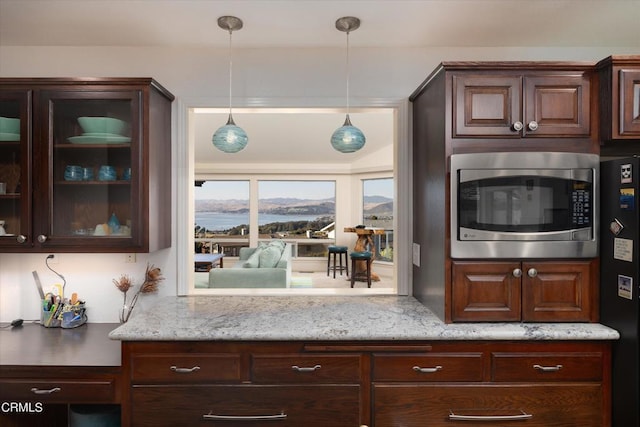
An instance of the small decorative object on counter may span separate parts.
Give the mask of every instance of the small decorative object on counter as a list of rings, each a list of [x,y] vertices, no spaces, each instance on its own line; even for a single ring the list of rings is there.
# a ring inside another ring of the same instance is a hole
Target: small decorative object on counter
[[[47,293],[42,301],[41,321],[41,325],[48,328],[54,328],[59,327],[67,329],[78,327],[86,323],[88,319],[86,313],[85,302],[78,299],[76,293],[73,294],[71,299],[65,298],[58,294],[51,293]]]
[[[147,264],[144,281],[137,291],[135,293],[129,305],[127,305],[127,293],[133,286],[133,282],[130,276],[123,274],[118,280],[114,279],[113,282],[116,286],[123,294],[123,306],[120,312],[120,323],[127,323],[140,295],[140,294],[153,293],[157,291],[159,283],[164,280],[160,268]]]

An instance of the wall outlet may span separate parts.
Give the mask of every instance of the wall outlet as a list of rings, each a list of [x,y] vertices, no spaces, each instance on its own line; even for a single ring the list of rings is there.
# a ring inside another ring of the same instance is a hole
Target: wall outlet
[[[134,253],[130,253],[132,254],[125,254],[125,263],[135,263],[136,261],[136,254]]]
[[[50,264],[59,264],[60,260],[60,255],[58,254],[49,254],[47,257],[47,262]]]

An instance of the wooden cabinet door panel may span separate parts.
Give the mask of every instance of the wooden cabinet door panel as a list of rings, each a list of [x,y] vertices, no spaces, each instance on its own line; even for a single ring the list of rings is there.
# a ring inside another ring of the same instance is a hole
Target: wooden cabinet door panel
[[[600,427],[607,425],[601,386],[596,384],[546,385],[523,384],[519,385],[485,385],[485,386],[441,385],[375,385],[373,390],[374,408],[374,426],[379,427],[426,427],[483,425],[503,427],[525,425],[529,427]],[[479,417],[477,421],[451,419],[453,415]],[[489,417],[512,417],[512,420],[494,419]]]
[[[242,379],[240,367],[241,366],[240,355],[236,354],[200,354],[196,353],[188,354],[178,353],[174,354],[133,354],[131,361],[132,383],[190,383],[211,381],[226,382],[238,382]]]
[[[492,354],[492,381],[501,381],[519,382],[528,381],[543,382],[558,381],[586,381],[601,382],[603,375],[603,354],[598,352],[588,353],[507,353],[497,352]]]
[[[520,269],[520,263],[508,262],[453,262],[452,267],[452,321],[515,321],[520,320],[521,306],[521,285],[519,277],[514,276],[514,271]]]
[[[590,78],[583,73],[574,75],[559,75],[525,76],[524,81],[524,135],[528,137],[563,137],[567,136],[584,137],[590,137]],[[532,121],[536,123],[537,127],[533,129]]]
[[[276,383],[280,384],[291,383],[360,383],[360,355],[325,355],[296,354],[294,355],[253,355],[252,360],[252,381],[256,383]]]
[[[196,386],[137,386],[132,389],[133,427],[144,426],[166,427],[220,426],[285,427],[342,427],[359,426],[360,387],[355,385],[272,386],[262,385]]]
[[[620,94],[620,135],[631,135],[636,137],[640,137],[640,70],[623,70],[619,70]]]
[[[496,76],[460,75],[453,75],[453,110],[454,114],[453,137],[512,137],[519,138],[519,132],[513,129],[514,122],[521,120],[521,103],[522,81],[521,77],[501,75]]]
[[[526,321],[589,321],[594,320],[592,316],[592,295],[594,287],[591,283],[591,261],[577,262],[551,262],[523,263],[522,318]]]
[[[452,353],[409,354],[405,355],[383,354],[375,354],[373,360],[374,372],[373,381],[400,381],[423,382],[448,381],[483,381],[483,354],[479,352]]]
[[[116,379],[79,379],[63,378],[59,380],[15,379],[6,379],[0,380],[0,399],[16,401],[34,401],[46,403],[111,403],[116,401]]]

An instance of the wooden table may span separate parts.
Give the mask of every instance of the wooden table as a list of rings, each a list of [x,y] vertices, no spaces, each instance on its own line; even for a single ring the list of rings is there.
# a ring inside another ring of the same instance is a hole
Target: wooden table
[[[223,268],[223,261],[224,253],[197,253],[194,255],[195,269],[196,272],[207,272],[217,264],[219,264],[219,268]]]
[[[376,247],[374,242],[372,236],[378,234],[384,234],[385,230],[381,228],[367,228],[345,227],[344,232],[357,233],[357,239],[353,250],[357,252],[368,251],[372,253],[372,261],[375,259]],[[366,261],[356,261],[356,273],[366,273]],[[375,273],[371,271],[371,279],[374,281],[379,281],[380,277]]]

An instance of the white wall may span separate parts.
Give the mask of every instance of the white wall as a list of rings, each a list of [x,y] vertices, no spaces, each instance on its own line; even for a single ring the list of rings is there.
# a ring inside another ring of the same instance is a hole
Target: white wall
[[[6,47],[0,47],[0,77],[50,77],[117,76],[154,77],[179,99],[223,99],[227,94],[228,75],[227,50],[171,48],[73,47]],[[413,91],[442,60],[575,60],[596,61],[612,54],[638,54],[629,48],[543,48],[435,48],[353,49],[351,53],[351,74],[350,91],[353,98],[395,99],[408,97]],[[234,51],[234,97],[248,98],[265,103],[274,98],[324,99],[343,96],[343,73],[343,49],[249,49]],[[177,255],[174,243],[173,248],[148,255],[138,255],[136,264],[126,264],[122,254],[61,254],[59,264],[53,266],[67,278],[67,292],[76,292],[87,301],[89,320],[95,322],[117,321],[122,295],[111,282],[125,272],[137,278],[141,277],[148,261],[163,269],[166,278],[158,295],[176,294]],[[30,271],[38,270],[46,286],[60,281],[43,265],[46,254],[0,254],[0,321],[5,322],[14,318],[35,319],[39,316],[38,297]],[[177,153],[185,143],[174,129],[174,172],[176,176],[186,174],[185,166],[177,164]],[[141,297],[137,310],[142,310],[154,302],[156,295]],[[175,214],[171,225],[175,236]]]

